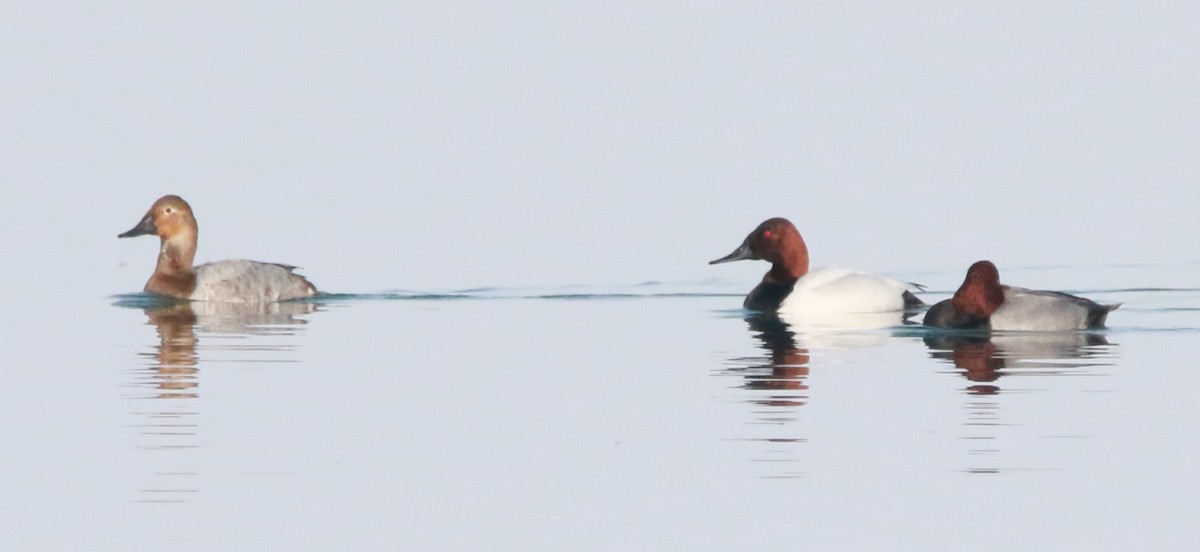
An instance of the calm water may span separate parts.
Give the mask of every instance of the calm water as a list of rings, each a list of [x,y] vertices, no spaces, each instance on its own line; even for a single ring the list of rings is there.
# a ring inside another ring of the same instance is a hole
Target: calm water
[[[1200,485],[1193,473],[1200,458],[1195,344],[1200,335],[1200,263],[1175,266],[1019,269],[1003,273],[1012,283],[1064,288],[1085,269],[1103,286],[1076,291],[1104,302],[1125,302],[1101,334],[981,336],[934,334],[904,324],[856,331],[802,327],[772,318],[747,318],[737,306],[749,282],[650,284],[625,288],[488,289],[436,294],[396,292],[279,306],[266,312],[156,303],[136,294],[65,302],[36,297],[10,298],[3,402],[7,442],[0,455],[2,547],[7,550],[741,550],[770,547],[854,550],[1191,549],[1200,543]],[[904,274],[915,281],[952,283],[924,298],[940,300],[961,274]]]

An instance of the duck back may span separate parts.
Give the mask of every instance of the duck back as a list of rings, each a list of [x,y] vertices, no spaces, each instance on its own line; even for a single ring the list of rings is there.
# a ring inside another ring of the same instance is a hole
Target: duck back
[[[867,313],[905,310],[907,301],[905,295],[912,284],[895,279],[845,268],[821,268],[812,270],[797,280],[793,288],[779,307],[779,312],[808,313]]]
[[[990,317],[990,329],[1005,331],[1066,331],[1092,329],[1103,327],[1109,312],[1118,308],[1121,304],[1103,305],[1088,299],[1060,292],[1036,290],[1010,286],[1003,286],[1005,301]]]
[[[196,286],[190,298],[196,301],[209,301],[243,303],[261,303],[283,301],[313,296],[317,293],[315,286],[302,276],[294,273],[295,266],[246,260],[223,260],[195,266]]]

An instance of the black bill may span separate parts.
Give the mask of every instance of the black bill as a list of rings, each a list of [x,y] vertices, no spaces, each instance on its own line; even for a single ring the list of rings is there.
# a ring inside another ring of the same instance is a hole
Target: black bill
[[[154,221],[154,217],[150,214],[147,214],[136,226],[129,230],[118,235],[119,238],[124,238],[150,234],[157,234],[157,228]]]
[[[713,265],[742,260],[752,260],[757,258],[753,252],[750,244],[750,240],[748,237],[740,246],[727,256],[711,261],[707,264]]]

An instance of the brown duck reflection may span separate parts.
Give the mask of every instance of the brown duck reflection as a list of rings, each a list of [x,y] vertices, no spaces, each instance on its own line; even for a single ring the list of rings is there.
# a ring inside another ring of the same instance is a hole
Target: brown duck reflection
[[[809,349],[800,345],[831,348],[854,348],[884,344],[889,338],[888,333],[880,330],[904,324],[903,313],[889,312],[814,318],[789,314],[754,313],[744,318],[754,335],[761,343],[761,347],[769,352],[769,362],[762,366],[760,358],[732,359],[742,366],[729,370],[742,373],[746,381],[742,388],[780,392],[764,400],[754,401],[760,404],[775,406],[802,406],[808,401],[807,395],[796,393],[808,390],[806,380],[809,375]]]
[[[970,382],[964,389],[963,410],[965,417],[959,439],[964,445],[968,464],[963,471],[975,474],[997,474],[1016,469],[1046,469],[1046,466],[1011,465],[1009,452],[1022,450],[1028,443],[1011,440],[1022,435],[1020,431],[1012,431],[1012,422],[1005,419],[1000,381],[1006,376],[1056,376],[1086,373],[1089,367],[1111,364],[1112,348],[1102,334],[1076,332],[967,333],[934,331],[925,335],[924,341],[932,358],[951,363],[960,374]],[[1024,390],[1035,384],[1025,379],[1020,387]]]
[[[810,372],[808,350],[798,346],[795,333],[787,322],[772,314],[756,314],[745,319],[753,334],[761,343],[760,347],[769,352],[769,362],[761,365],[761,359],[734,359],[742,365],[729,370],[740,374],[744,377],[743,389],[772,392],[765,398],[752,401],[758,404],[776,407],[796,407],[804,405],[808,399],[806,393],[808,386],[806,380]]]
[[[745,318],[751,333],[768,354],[729,359],[731,365],[722,371],[724,375],[737,377],[740,381],[738,401],[750,405],[752,420],[734,441],[757,443],[752,461],[771,468],[763,477],[772,478],[799,478],[805,474],[799,465],[798,447],[807,441],[800,432],[803,428],[797,425],[798,408],[808,403],[809,351],[798,345],[796,333],[791,325],[774,314],[756,313]]]
[[[1102,334],[1075,332],[1030,332],[999,334],[974,334],[939,333],[926,335],[924,341],[932,358],[949,361],[962,371],[963,376],[976,384],[966,388],[970,393],[983,395],[996,394],[1000,389],[995,382],[1008,372],[1019,370],[1023,374],[1047,374],[1063,372],[1064,365],[1053,360],[1098,358],[1107,355],[1106,347],[1109,343]],[[1072,363],[1069,368],[1076,369],[1092,365],[1087,363]]]
[[[296,316],[314,312],[317,305],[307,302],[289,302],[258,305],[197,302],[173,302],[169,304],[143,309],[150,323],[156,327],[159,341],[152,356],[154,361],[147,376],[140,384],[153,387],[158,391],[156,398],[195,398],[198,385],[197,329],[211,334],[248,335],[263,335],[278,332],[279,327],[302,325],[307,322]]]
[[[202,340],[239,339],[245,336],[290,333],[305,321],[296,316],[317,311],[316,304],[306,302],[248,305],[172,301],[143,308],[150,324],[155,327],[158,339],[151,351],[139,355],[149,360],[148,365],[134,371],[135,382],[132,387],[149,391],[133,395],[134,399],[150,399],[150,402],[133,402],[141,444],[137,448],[147,451],[146,464],[154,466],[150,482],[139,487],[137,502],[173,503],[189,501],[198,491],[197,471],[188,467],[193,458],[187,451],[199,448],[200,407],[198,402],[201,359],[197,349]],[[243,348],[221,348],[252,353],[272,348]]]
[[[149,370],[149,375],[140,383],[156,387],[158,391],[156,398],[195,398],[197,364],[195,327],[197,316],[188,304],[182,303],[174,306],[151,309],[144,309],[149,321],[157,330],[159,342],[153,355],[156,361]]]

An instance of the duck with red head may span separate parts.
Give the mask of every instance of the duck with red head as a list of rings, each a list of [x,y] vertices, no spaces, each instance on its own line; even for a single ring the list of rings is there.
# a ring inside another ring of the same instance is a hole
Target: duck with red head
[[[932,306],[926,314],[923,324],[935,327],[1008,331],[1065,331],[1095,329],[1104,327],[1108,313],[1118,308],[1120,304],[1102,305],[1088,299],[1059,292],[1038,290],[1002,285],[995,265],[991,261],[982,260],[971,265],[962,284],[951,299],[944,300]]]
[[[989,318],[1004,302],[1004,296],[996,267],[990,261],[978,261],[970,267],[963,283],[951,299],[942,301],[932,306],[926,314],[924,321],[925,325],[942,327],[970,329],[987,327]]]
[[[268,303],[313,296],[318,291],[307,279],[293,272],[294,266],[245,260],[224,260],[193,267],[198,238],[198,227],[190,205],[177,195],[167,195],[156,201],[136,226],[117,236],[123,238],[144,235],[157,235],[160,239],[160,251],[155,271],[145,286],[145,292],[187,300],[238,303]]]
[[[920,289],[917,285],[891,278],[843,268],[825,268],[810,270],[808,248],[802,236],[791,222],[783,218],[772,218],[765,221],[749,234],[738,248],[728,255],[708,264],[717,264],[741,260],[765,260],[773,264],[761,283],[752,290],[744,301],[744,308],[759,311],[804,314],[851,314],[899,311],[915,308],[923,304],[909,289]]]

